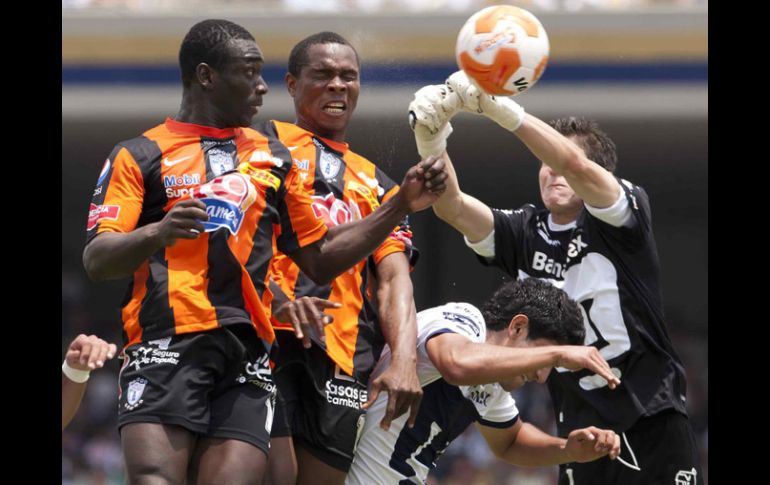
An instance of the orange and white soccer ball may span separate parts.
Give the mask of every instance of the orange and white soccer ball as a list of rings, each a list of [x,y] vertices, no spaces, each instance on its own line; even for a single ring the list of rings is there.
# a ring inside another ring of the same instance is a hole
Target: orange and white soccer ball
[[[528,11],[511,5],[499,5],[485,8],[477,12],[469,18],[459,32],[456,47],[456,57],[458,65],[478,87],[488,94],[513,96],[528,89],[537,82],[546,67],[549,53],[549,43],[547,35],[540,21]]]

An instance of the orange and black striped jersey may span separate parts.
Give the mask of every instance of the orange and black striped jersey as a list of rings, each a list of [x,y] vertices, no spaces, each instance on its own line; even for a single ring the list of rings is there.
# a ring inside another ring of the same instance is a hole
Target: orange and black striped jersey
[[[347,373],[365,381],[377,360],[384,344],[378,321],[377,312],[368,289],[368,270],[374,268],[386,256],[396,252],[406,252],[411,264],[415,263],[418,253],[411,245],[411,233],[406,222],[394,230],[369,258],[361,261],[352,268],[339,276],[329,285],[319,286],[302,273],[292,260],[278,251],[271,265],[271,277],[289,297],[315,296],[342,303],[342,308],[327,311],[335,319],[325,330],[327,354]],[[270,138],[276,131],[280,142],[289,149],[300,177],[312,187],[313,210],[331,227],[367,216],[398,191],[399,187],[373,163],[350,150],[347,144],[319,137],[293,124],[274,121],[260,124],[255,128]],[[292,326],[274,320],[275,329],[292,330]],[[323,347],[318,339],[313,340]]]
[[[208,330],[221,326],[250,322],[266,344],[272,344],[274,335],[270,321],[271,294],[267,286],[269,264],[275,247],[289,253],[321,238],[328,229],[311,208],[310,194],[292,163],[289,151],[274,138],[270,139],[250,128],[215,128],[168,120],[133,139],[118,144],[107,159],[98,180],[90,208],[87,229],[87,243],[100,233],[109,232],[127,233],[148,224],[160,221],[177,202],[188,197],[199,197],[206,203],[209,220],[204,233],[194,240],[178,239],[174,246],[160,248],[133,273],[122,307],[124,345],[173,335]],[[274,227],[281,227],[281,236],[275,240]]]

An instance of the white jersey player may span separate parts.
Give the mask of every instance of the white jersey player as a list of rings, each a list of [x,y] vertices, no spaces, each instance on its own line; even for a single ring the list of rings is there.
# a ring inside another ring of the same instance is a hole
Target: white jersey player
[[[595,348],[582,346],[585,331],[579,306],[556,287],[535,278],[504,284],[484,306],[484,316],[475,306],[465,303],[451,303],[418,313],[417,370],[423,392],[423,398],[414,427],[408,427],[406,414],[392,421],[387,430],[379,425],[387,404],[386,395],[370,396],[366,422],[345,484],[367,484],[424,483],[430,470],[451,441],[475,421],[494,453],[503,460],[524,466],[545,466],[574,461],[591,461],[607,455],[614,459],[620,451],[620,439],[614,432],[591,427],[576,430],[566,439],[550,436],[520,419],[515,403],[509,392],[529,381],[544,382],[553,366],[574,369],[588,368],[605,378],[612,389],[620,383]],[[386,346],[374,371],[374,377],[389,365],[390,353]]]

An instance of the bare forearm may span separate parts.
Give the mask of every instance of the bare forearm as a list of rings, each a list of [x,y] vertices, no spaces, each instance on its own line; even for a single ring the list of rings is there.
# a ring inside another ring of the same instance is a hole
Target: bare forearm
[[[321,242],[303,248],[291,255],[303,271],[318,284],[327,284],[338,275],[366,257],[373,252],[409,212],[401,205],[397,194],[368,216],[360,220],[331,228]]]
[[[478,385],[507,380],[515,376],[533,372],[543,368],[555,365],[559,357],[558,348],[551,346],[547,346],[528,348],[515,348],[479,343],[469,343],[462,346],[452,348],[440,370],[449,383],[456,385]]]
[[[537,158],[552,169],[556,173],[564,176],[577,195],[587,203],[596,207],[608,207],[617,199],[620,189],[617,182],[611,173],[586,157],[582,149],[554,129],[549,125],[536,117],[529,115],[525,119],[523,124],[514,132]]]
[[[83,262],[87,273],[92,280],[102,280],[113,279],[130,276],[138,267],[162,246],[157,237],[156,224],[150,224],[129,233],[102,233],[95,237],[86,247],[83,254]]]
[[[432,208],[437,216],[452,225],[452,221],[458,218],[461,207],[461,201],[462,191],[460,190],[458,178],[452,162],[446,150],[441,156],[445,159],[447,176],[446,185],[447,187],[445,192],[434,204]]]
[[[62,430],[71,422],[77,410],[85,392],[87,383],[78,383],[71,380],[62,374]]]
[[[520,466],[536,467],[557,465],[571,461],[565,449],[568,440],[548,435],[529,423],[523,423],[513,444],[499,457],[505,461]]]
[[[435,214],[464,235],[472,242],[476,242],[487,236],[492,230],[494,226],[494,220],[490,209],[484,203],[461,191],[456,172],[448,155],[445,151],[442,156],[446,162],[447,176],[447,190],[436,202],[433,206]]]
[[[408,274],[398,276],[386,282],[381,282],[378,288],[379,318],[381,327],[385,341],[390,346],[393,360],[402,360],[408,362],[416,362],[416,309],[413,298],[413,286],[410,278]]]
[[[585,158],[579,147],[559,133],[546,123],[531,115],[527,115],[523,123],[514,133],[540,161],[546,164],[557,174],[564,175],[566,171],[574,168],[581,158]]]

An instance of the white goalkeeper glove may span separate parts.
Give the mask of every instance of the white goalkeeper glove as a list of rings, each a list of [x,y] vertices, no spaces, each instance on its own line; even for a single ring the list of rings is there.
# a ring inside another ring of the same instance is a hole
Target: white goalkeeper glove
[[[508,97],[498,97],[486,94],[470,81],[466,74],[462,71],[457,71],[447,79],[446,84],[449,90],[461,100],[461,110],[484,115],[509,131],[515,131],[523,122],[525,115],[524,108]]]
[[[440,155],[446,148],[446,141],[453,129],[449,120],[461,107],[460,99],[454,94],[450,92],[447,86],[443,84],[425,86],[416,92],[413,100],[409,105],[409,120],[410,126],[414,132],[418,152],[423,159],[431,155]]]

